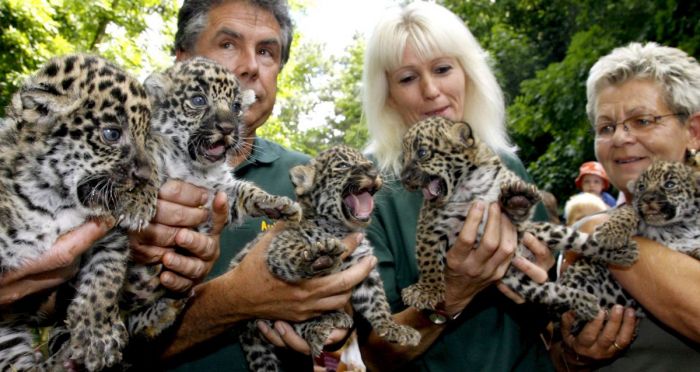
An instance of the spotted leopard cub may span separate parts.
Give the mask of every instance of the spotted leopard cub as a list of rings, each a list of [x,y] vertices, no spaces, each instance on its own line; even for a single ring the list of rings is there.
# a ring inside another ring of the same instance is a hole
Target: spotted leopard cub
[[[420,276],[418,282],[402,290],[403,303],[421,309],[435,309],[444,301],[445,291],[444,275],[445,253],[455,242],[471,204],[478,200],[488,203],[499,202],[503,210],[517,227],[519,238],[526,232],[530,232],[553,249],[567,249],[582,250],[587,240],[587,235],[565,227],[544,222],[536,223],[528,221],[534,205],[539,201],[539,194],[535,186],[527,184],[504,166],[498,156],[475,136],[469,124],[438,117],[431,117],[413,125],[403,138],[404,167],[401,176],[403,185],[410,190],[422,189],[424,198],[419,217],[416,241],[416,253]],[[598,313],[597,299],[588,293],[551,282],[539,284],[511,266],[501,281],[527,300],[547,304],[552,311],[558,312],[573,309],[580,318],[591,319]],[[516,254],[530,260],[534,259],[532,253],[519,240]],[[477,245],[483,231],[483,225],[477,238]]]
[[[125,278],[128,256],[125,230],[142,229],[154,215],[158,188],[154,161],[147,147],[147,137],[150,130],[150,106],[145,91],[139,82],[120,68],[99,57],[87,55],[70,55],[51,59],[36,73],[26,80],[12,98],[0,132],[0,273],[21,267],[48,251],[58,237],[88,220],[115,218],[119,226],[82,256],[79,272],[70,284],[64,286],[71,295],[57,298],[56,304],[67,302],[65,325],[68,331],[67,356],[89,370],[98,370],[116,363],[127,340],[127,333],[117,305],[118,297]],[[39,293],[20,300],[0,312],[0,370],[54,370],[38,358],[33,347],[31,327],[51,323],[55,319],[42,317],[39,306],[48,299],[49,293]]]
[[[265,215],[269,217],[297,221],[301,218],[301,209],[298,204],[286,197],[269,194],[250,182],[235,179],[229,161],[233,157],[240,155],[247,139],[243,117],[245,110],[255,99],[253,91],[243,89],[235,75],[219,64],[203,57],[197,57],[177,63],[163,73],[155,73],[148,77],[144,84],[151,99],[153,110],[153,147],[161,183],[169,179],[178,179],[211,190],[206,207],[210,207],[216,191],[223,191],[228,195],[229,207],[229,225],[240,223],[245,217]],[[123,300],[123,307],[137,309],[129,318],[129,330],[132,335],[142,334],[152,338],[171,325],[185,304],[186,298],[172,294],[166,295],[158,277],[160,266],[154,268],[136,265],[129,270],[130,282]],[[208,233],[212,224],[208,221],[197,229]]]
[[[700,238],[700,175],[694,167],[678,162],[656,160],[632,182],[628,186],[634,196],[631,204],[625,205],[610,211],[608,220],[597,228],[591,238],[599,244],[629,259],[627,265],[632,264],[637,258],[637,244],[630,237],[641,236],[658,242],[700,260],[700,248],[698,244]],[[643,312],[633,298],[627,294],[611,275],[606,265],[594,260],[579,260],[563,274],[562,282],[566,285],[582,287],[598,296],[602,307],[608,308],[616,304],[638,308],[637,315],[643,317]]]
[[[362,258],[372,254],[372,248],[368,240],[364,239],[349,257],[342,259],[345,248],[340,239],[353,232],[361,231],[370,223],[370,216],[374,206],[373,195],[382,185],[382,181],[372,163],[355,150],[345,146],[337,146],[321,153],[307,165],[301,165],[291,169],[290,174],[298,201],[302,206],[304,218],[301,222],[287,225],[272,241],[267,251],[267,261],[270,271],[279,278],[291,283],[306,279],[331,274],[347,268],[355,264]],[[354,310],[368,321],[379,336],[389,341],[403,345],[417,345],[421,335],[414,329],[398,324],[393,321],[380,276],[377,270],[373,270],[365,280],[352,290],[351,301]],[[294,325],[295,330],[309,343],[314,357],[322,352],[323,343],[333,328],[349,328],[353,322],[352,318],[344,312],[336,311]],[[240,337],[251,371],[276,371],[279,363],[270,344],[260,335],[254,322],[250,322],[246,330]],[[251,242],[231,263],[232,268],[237,266],[255,242]]]

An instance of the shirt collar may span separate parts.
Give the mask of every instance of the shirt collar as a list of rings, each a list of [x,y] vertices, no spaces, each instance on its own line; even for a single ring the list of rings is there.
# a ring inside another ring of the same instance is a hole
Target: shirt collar
[[[279,149],[273,146],[271,142],[257,137],[255,136],[252,150],[248,157],[240,164],[235,168],[235,172],[250,165],[259,164],[269,164],[280,158]]]

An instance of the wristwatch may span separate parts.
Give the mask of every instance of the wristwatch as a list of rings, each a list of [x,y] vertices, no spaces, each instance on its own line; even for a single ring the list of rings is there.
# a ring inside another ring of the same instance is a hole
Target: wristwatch
[[[435,309],[425,309],[421,311],[426,317],[429,320],[434,324],[439,325],[443,325],[455,320],[461,315],[461,311],[451,316],[444,310],[439,308]]]

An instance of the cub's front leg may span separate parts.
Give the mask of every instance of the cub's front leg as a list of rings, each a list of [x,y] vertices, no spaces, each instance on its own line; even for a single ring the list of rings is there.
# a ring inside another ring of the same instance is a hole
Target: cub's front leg
[[[346,250],[345,245],[338,239],[329,234],[319,232],[315,229],[293,228],[279,233],[270,244],[267,253],[267,262],[270,272],[284,281],[293,283],[305,279],[326,275],[339,269],[342,263],[341,256]]]
[[[439,231],[438,227],[432,219],[425,219],[422,214],[417,229],[416,255],[419,272],[419,281],[407,287],[402,290],[402,299],[405,304],[420,309],[435,309],[440,303],[444,301],[446,288],[444,278],[444,258],[448,248],[448,240],[446,235]]]
[[[66,321],[70,334],[69,358],[83,366],[90,371],[96,371],[120,363],[122,356],[121,352],[128,340],[127,331],[121,318],[118,304],[119,292],[124,282],[127,264],[128,253],[125,233],[116,231],[109,234],[93,247],[78,275],[75,298],[70,302]]]
[[[244,217],[249,216],[255,217],[264,215],[270,218],[299,222],[302,216],[302,211],[300,205],[287,197],[274,195],[268,193],[252,183],[247,181],[235,180],[226,191],[230,204],[231,202],[229,220],[235,223],[240,223]]]
[[[603,262],[623,266],[631,266],[638,258],[638,250],[636,242],[631,239],[637,232],[639,224],[639,219],[634,209],[630,206],[626,205],[609,211],[609,219],[605,222],[597,227],[587,243],[583,252],[584,256]]]

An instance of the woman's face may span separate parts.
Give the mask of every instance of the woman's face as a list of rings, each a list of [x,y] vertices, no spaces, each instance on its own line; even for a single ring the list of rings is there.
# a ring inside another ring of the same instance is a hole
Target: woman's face
[[[453,120],[463,120],[466,85],[464,70],[455,58],[445,56],[441,56],[428,60],[420,60],[411,45],[409,43],[404,50],[400,68],[387,72],[389,91],[388,103],[401,117],[405,125],[409,126],[429,116],[441,116]]]
[[[682,162],[686,148],[696,148],[696,143],[690,123],[684,124],[675,116],[669,116],[658,120],[656,124],[641,134],[624,130],[623,125],[617,125],[614,134],[609,138],[595,138],[595,151],[597,159],[604,167],[612,184],[629,196],[627,186],[628,182],[635,180],[654,158]],[[595,106],[597,123],[604,121],[619,123],[628,118],[642,114],[649,114],[655,116],[673,114],[664,101],[662,88],[655,81],[634,79],[617,85],[608,86],[600,91]]]

